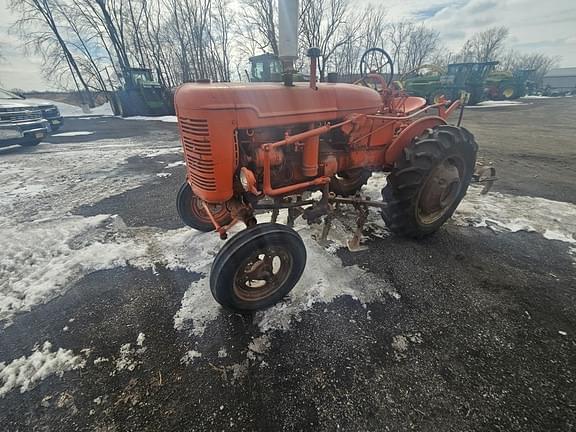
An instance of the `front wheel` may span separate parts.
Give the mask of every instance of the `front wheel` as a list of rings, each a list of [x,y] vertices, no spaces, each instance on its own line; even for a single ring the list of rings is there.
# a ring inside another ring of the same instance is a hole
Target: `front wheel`
[[[211,268],[210,281],[211,292],[216,301],[224,307],[235,312],[252,312],[272,306],[289,293],[299,280],[305,268],[307,255],[303,241],[296,231],[286,226],[272,223],[266,223],[247,228],[230,239],[218,253]]]
[[[208,232],[214,230],[214,226],[204,208],[201,201],[193,192],[189,184],[186,181],[181,187],[177,196],[177,211],[182,221],[188,226],[203,232]],[[224,204],[209,204],[208,206],[212,214],[219,225],[226,225],[230,223],[232,219],[230,214]]]
[[[435,232],[450,218],[464,196],[472,178],[476,159],[477,145],[472,134],[463,128],[442,125],[428,130],[406,147],[387,179],[387,184],[382,191],[383,198],[387,205],[382,212],[382,216],[387,226],[392,232],[409,237],[420,238]]]
[[[42,142],[38,139],[34,138],[27,141],[21,143],[20,145],[24,147],[33,147],[39,145],[40,142]]]

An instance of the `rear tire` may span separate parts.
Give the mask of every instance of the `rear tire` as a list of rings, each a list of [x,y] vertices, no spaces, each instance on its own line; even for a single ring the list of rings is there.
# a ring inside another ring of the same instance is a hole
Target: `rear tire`
[[[464,196],[471,181],[476,160],[477,145],[472,134],[464,128],[443,125],[427,131],[407,146],[388,177],[387,184],[382,191],[383,200],[389,205],[382,211],[382,216],[389,229],[396,234],[414,238],[420,238],[435,232],[450,218]]]
[[[210,281],[211,292],[215,300],[224,307],[235,312],[250,312],[260,310],[274,305],[290,292],[299,280],[305,268],[307,255],[303,241],[296,231],[286,226],[272,223],[266,223],[250,227],[231,238],[218,253],[211,268]]]
[[[345,197],[354,195],[361,190],[362,186],[366,184],[371,175],[371,172],[365,169],[360,168],[342,172],[337,174],[331,178],[330,185],[330,191],[337,195]]]
[[[208,215],[204,209],[200,200],[193,192],[189,184],[186,182],[181,187],[177,196],[177,210],[181,219],[187,226],[204,232],[208,232],[215,229]],[[231,222],[231,216],[224,204],[216,205],[209,204],[209,206],[215,219],[221,225],[226,225]]]

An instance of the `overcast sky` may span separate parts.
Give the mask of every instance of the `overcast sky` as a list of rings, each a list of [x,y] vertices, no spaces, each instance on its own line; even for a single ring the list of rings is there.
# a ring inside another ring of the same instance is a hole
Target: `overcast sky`
[[[390,19],[409,18],[419,22],[423,21],[440,31],[443,41],[447,47],[457,50],[469,35],[495,25],[503,25],[510,28],[510,36],[508,46],[524,52],[543,52],[549,55],[561,57],[560,67],[576,66],[576,0],[389,0],[385,1]],[[9,28],[16,18],[7,9],[8,0],[0,0],[0,51],[5,58],[0,63],[0,85],[5,88],[21,88],[27,90],[35,89],[39,90],[52,88],[42,77],[40,71],[41,62],[38,58],[25,56],[18,38],[9,33]],[[349,0],[365,4],[368,0]]]

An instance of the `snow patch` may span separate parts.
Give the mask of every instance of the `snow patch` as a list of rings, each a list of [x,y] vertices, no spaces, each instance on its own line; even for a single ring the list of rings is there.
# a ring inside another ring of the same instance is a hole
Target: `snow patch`
[[[58,101],[44,99],[28,98],[23,102],[29,102],[35,104],[52,104],[58,107],[60,112],[63,117],[85,117],[87,114],[101,116],[113,116],[113,112],[109,101],[95,108],[88,108],[88,112],[85,112],[82,107]]]
[[[173,173],[165,172],[160,172],[162,173],[157,173],[156,176],[162,178],[166,178],[171,176],[172,174]]]
[[[84,136],[93,135],[94,133],[95,132],[85,131],[78,131],[74,132],[65,132],[61,133],[53,134],[50,136],[57,137],[67,137]]]
[[[521,99],[528,99],[526,100],[535,99],[555,99],[559,97],[550,96],[536,95],[529,95],[521,97]]]
[[[145,337],[144,333],[139,333],[135,344],[141,348],[132,348],[131,343],[126,343],[120,347],[119,355],[116,359],[115,364],[115,370],[111,372],[111,376],[115,375],[118,372],[126,370],[133,371],[136,367],[142,363],[139,357],[148,349],[142,345],[144,344]]]
[[[125,117],[124,120],[150,121],[158,121],[170,123],[177,123],[178,121],[176,116],[159,116],[155,117],[149,116],[133,116],[129,117]]]
[[[173,168],[178,166],[182,166],[186,164],[185,163],[182,159],[182,161],[177,161],[166,165],[166,168]]]
[[[192,363],[193,362],[195,358],[199,358],[202,357],[202,353],[199,352],[194,350],[190,350],[180,359],[181,363],[188,365]]]
[[[173,237],[182,234],[154,229],[129,230],[120,218],[109,215],[90,217],[71,216],[70,211],[81,205],[89,205],[107,197],[131,189],[154,177],[154,174],[137,174],[120,170],[128,157],[137,156],[152,157],[156,155],[181,151],[176,143],[157,145],[152,151],[149,144],[126,139],[61,145],[55,151],[53,147],[39,148],[31,165],[29,155],[9,155],[0,161],[0,234],[3,246],[0,251],[0,321],[10,320],[17,312],[26,311],[63,293],[69,285],[84,275],[93,271],[123,266],[132,261],[141,268],[147,268],[154,264],[153,258],[163,263],[161,252],[170,248],[170,256],[179,261],[170,265],[183,267],[189,264],[184,256],[173,257],[174,253],[185,253],[184,244],[172,245]],[[164,235],[170,244],[155,247],[150,243],[163,241]],[[159,257],[148,250],[159,251]],[[187,229],[188,235],[195,232]]]
[[[145,334],[141,332],[140,332],[137,338],[136,343],[138,346],[142,347],[144,343],[145,339]]]
[[[0,381],[3,385],[0,388],[0,397],[4,397],[7,393],[20,386],[20,392],[23,393],[35,387],[39,381],[41,381],[54,374],[61,376],[67,371],[79,369],[85,367],[85,360],[80,356],[74,355],[73,351],[60,348],[56,351],[52,351],[52,345],[48,340],[40,347],[35,347],[34,351],[29,357],[23,356],[7,364],[3,362],[0,365]]]
[[[519,196],[493,192],[483,195],[480,192],[482,188],[476,185],[472,185],[464,199],[457,209],[452,219],[453,223],[465,226],[486,227],[496,232],[516,232],[521,231],[538,232],[548,239],[561,241],[576,245],[576,205],[564,202],[560,202],[537,197]]]
[[[0,251],[0,295],[0,320],[8,320],[18,312],[31,310],[32,306],[43,303],[62,293],[69,283],[90,272],[124,266],[131,260],[146,255],[146,245],[136,243],[120,234],[112,235],[106,233],[116,221],[109,214],[91,217],[70,216],[57,219],[51,219],[21,224],[13,227],[3,227],[2,232],[4,246]]]
[[[520,101],[487,101],[481,102],[475,105],[466,106],[466,109],[483,108],[509,107],[512,107],[526,105],[528,104]]]

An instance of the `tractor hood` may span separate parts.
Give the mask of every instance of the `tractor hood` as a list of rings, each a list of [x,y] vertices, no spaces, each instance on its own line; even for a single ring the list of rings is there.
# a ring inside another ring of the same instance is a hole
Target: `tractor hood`
[[[291,87],[273,83],[218,83],[212,84],[196,83],[180,85],[175,95],[176,110],[179,117],[192,118],[212,118],[216,120],[219,112],[234,119],[236,128],[253,128],[301,123],[314,123],[339,119],[354,113],[372,114],[378,112],[382,106],[382,101],[378,92],[365,87],[349,84],[319,84],[317,90],[310,88],[308,84],[298,83]]]

